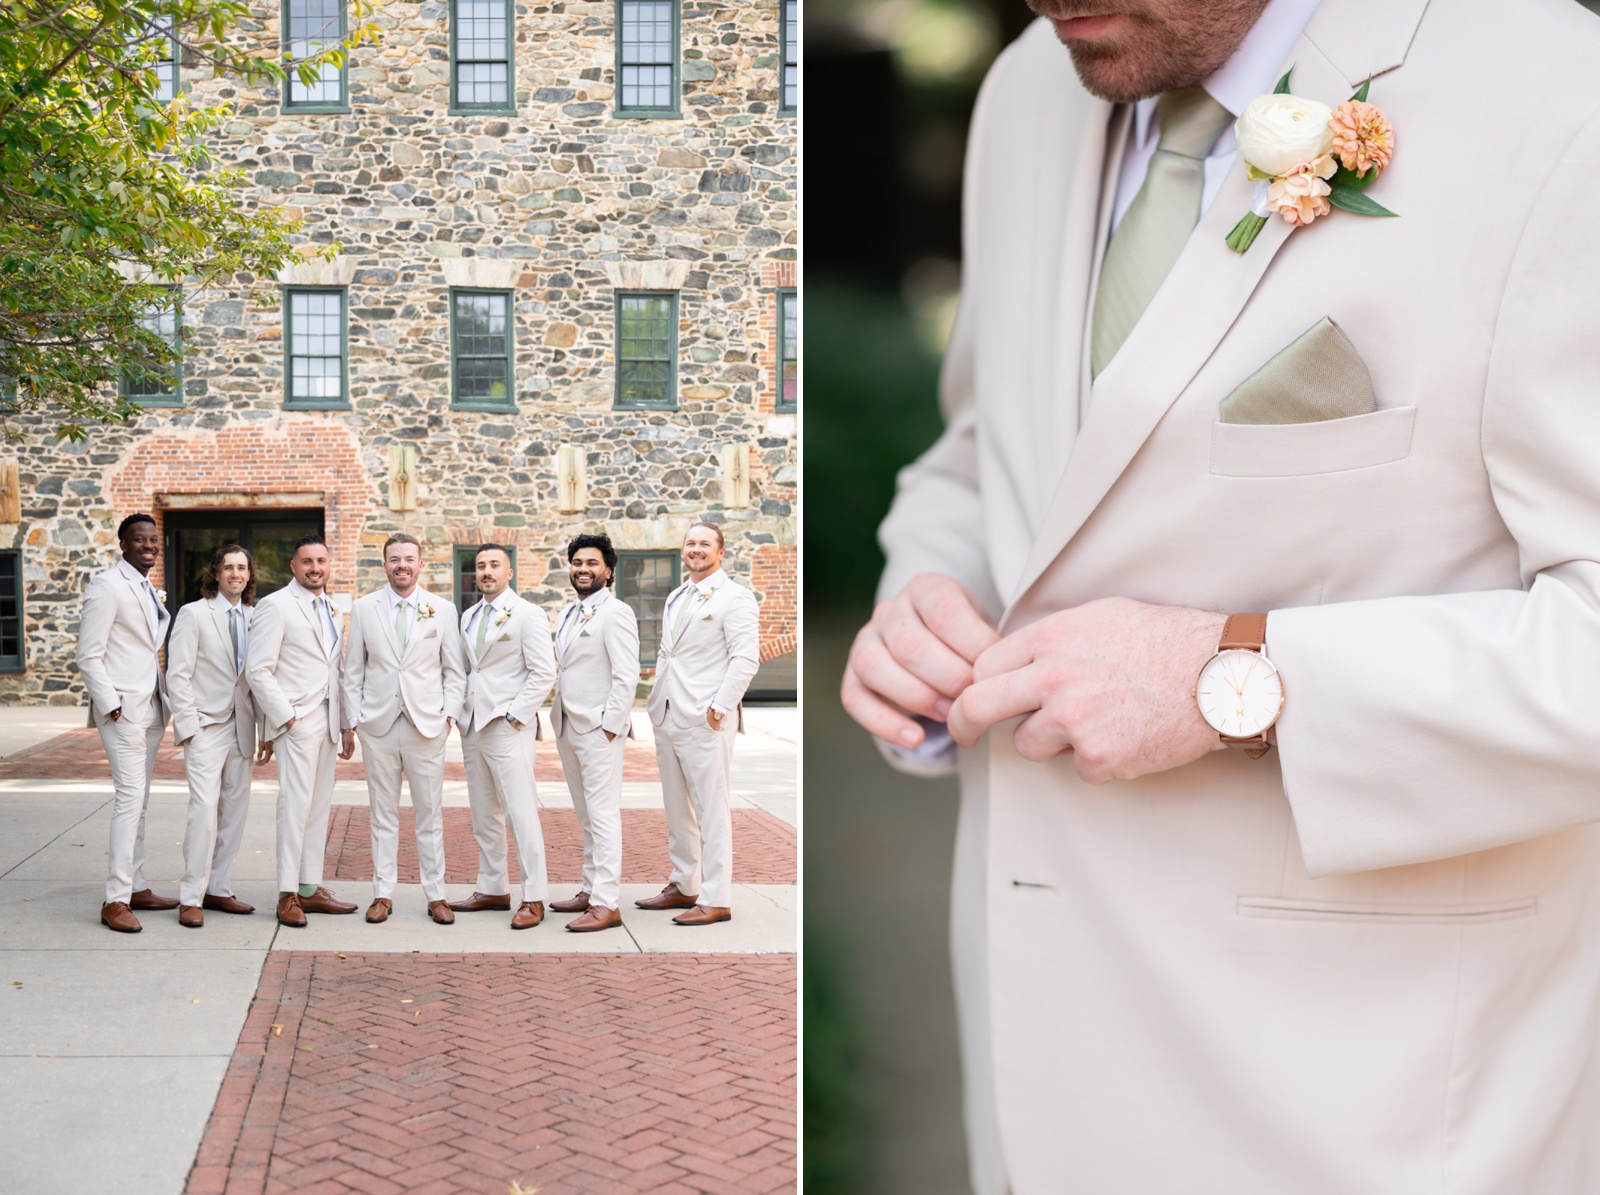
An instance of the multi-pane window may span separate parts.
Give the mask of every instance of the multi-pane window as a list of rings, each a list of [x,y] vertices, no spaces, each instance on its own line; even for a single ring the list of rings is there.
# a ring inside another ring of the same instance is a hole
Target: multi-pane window
[[[655,667],[661,641],[663,607],[668,596],[679,584],[680,555],[674,552],[622,550],[618,552],[618,564],[614,584],[615,595],[633,609],[638,622],[641,666],[648,668]]]
[[[16,549],[0,551],[0,672],[22,672],[25,667],[23,628],[23,585],[21,551]]]
[[[181,363],[180,359],[169,366],[160,365],[138,373],[125,373],[121,380],[120,393],[129,400],[144,406],[181,405]],[[176,352],[181,352],[181,308],[178,293],[174,288],[171,303],[152,310],[140,320],[141,326],[159,336]]]
[[[455,545],[453,552],[453,577],[456,609],[462,614],[479,601],[481,596],[476,586],[476,559],[479,545]],[[514,571],[516,564],[516,548],[511,546],[510,551],[511,564]],[[514,579],[510,588],[515,592],[516,584]]]
[[[617,0],[617,45],[618,111],[646,115],[676,115],[678,107],[678,6],[675,0]]]
[[[777,295],[778,353],[778,386],[775,406],[778,412],[796,412],[798,401],[798,366],[797,295],[793,290],[781,290]]]
[[[797,65],[798,0],[780,0],[781,26],[780,32],[782,60],[780,85],[781,89],[780,111],[791,113],[797,109],[798,70]]]
[[[454,67],[451,108],[456,112],[513,111],[511,31],[512,12],[509,0],[452,0],[452,59]]]
[[[150,40],[154,59],[150,68],[156,79],[155,98],[164,103],[173,99],[178,92],[178,47],[170,18],[159,18],[151,25],[156,35]]]
[[[289,289],[285,300],[286,406],[317,407],[343,406],[347,404],[345,291],[341,288]]]
[[[513,326],[511,316],[511,293],[504,291],[452,290],[451,295],[451,319],[453,374],[452,404],[459,406],[508,408],[514,406],[513,378]]]
[[[677,292],[620,292],[616,301],[616,406],[627,408],[649,407],[672,408],[676,406],[676,382],[675,359],[677,315]]]
[[[283,16],[284,44],[290,61],[286,64],[290,73],[286,84],[286,106],[325,110],[344,110],[347,106],[345,66],[328,63],[319,66],[317,79],[311,83],[301,82],[293,64],[340,45],[345,35],[345,0],[284,0]]]

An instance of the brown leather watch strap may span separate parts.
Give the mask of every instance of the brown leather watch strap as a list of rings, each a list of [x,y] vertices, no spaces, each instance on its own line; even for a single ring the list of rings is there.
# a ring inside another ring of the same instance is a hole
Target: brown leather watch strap
[[[1217,650],[1247,650],[1259,652],[1263,650],[1268,615],[1264,612],[1230,615],[1224,625]]]

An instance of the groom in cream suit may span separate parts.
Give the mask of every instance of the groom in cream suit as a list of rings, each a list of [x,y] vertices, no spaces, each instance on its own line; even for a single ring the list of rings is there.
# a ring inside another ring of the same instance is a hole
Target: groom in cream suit
[[[539,820],[535,771],[536,741],[540,733],[537,712],[556,680],[549,623],[542,609],[516,595],[510,548],[486,543],[476,553],[476,583],[481,599],[462,616],[461,628],[468,673],[459,718],[474,833],[479,849],[479,875],[471,898],[450,904],[456,912],[511,910],[505,825],[509,819],[522,875],[518,906],[510,921],[513,929],[531,929],[542,923],[548,891],[544,841]]]
[[[569,577],[579,600],[568,605],[556,622],[557,678],[551,721],[564,773],[584,837],[583,888],[572,898],[551,904],[553,911],[583,913],[567,925],[568,931],[589,932],[621,926],[620,893],[622,854],[621,795],[624,747],[633,732],[631,712],[640,676],[639,639],[635,613],[609,589],[619,560],[608,535],[583,533],[568,542]]]
[[[279,777],[276,825],[279,924],[297,928],[306,927],[306,913],[347,914],[357,910],[354,904],[340,900],[322,884],[325,849],[337,758],[348,759],[354,755],[354,735],[340,727],[343,636],[325,587],[332,574],[331,557],[321,536],[312,534],[293,542],[289,564],[293,580],[259,602],[252,621],[246,655],[246,675],[262,724],[262,739],[275,747]]]
[[[464,663],[454,604],[420,589],[421,547],[416,537],[399,532],[390,535],[383,547],[383,566],[389,585],[358,600],[352,609],[343,708],[349,729],[359,730],[370,801],[374,897],[365,919],[378,924],[389,917],[398,868],[400,783],[406,778],[414,812],[420,878],[431,918],[442,925],[455,920],[444,898],[443,771],[447,737],[464,692]]]
[[[975,1191],[1002,1192],[1563,1195],[1600,1189],[1600,548],[1600,225],[1591,216],[1600,164],[1600,24],[1577,4],[1334,0],[1148,0],[1107,12],[1072,0],[1037,0],[1042,20],[1005,53],[985,84],[968,149],[962,303],[942,382],[948,432],[903,478],[881,538],[890,557],[877,612],[854,646],[842,699],[909,769],[961,772],[953,930]],[[1291,93],[1335,108],[1371,77],[1370,98],[1395,125],[1392,162],[1364,193],[1398,219],[1335,210],[1300,228],[1272,216],[1246,253],[1225,238],[1258,199],[1230,122],[1292,67]],[[1228,676],[1242,698],[1277,668],[1276,725],[1223,739],[1201,715],[1198,677],[1224,646],[1248,663]],[[1493,157],[1494,187],[1465,191],[1461,180]]]
[[[249,805],[252,762],[266,763],[272,756],[272,743],[263,741],[260,759],[256,760],[256,714],[244,665],[257,582],[252,553],[238,544],[225,544],[215,550],[201,580],[201,599],[179,608],[169,647],[168,682],[176,744],[183,749],[189,796],[188,818],[184,842],[184,877],[180,890],[179,924],[193,929],[203,926],[205,908],[235,914],[251,914],[255,908],[232,895],[231,874],[242,840]]]
[[[167,720],[168,696],[158,656],[171,621],[162,599],[147,578],[160,552],[160,535],[152,516],[140,513],[127,516],[117,530],[122,556],[116,565],[94,576],[84,596],[76,658],[89,698],[89,725],[98,729],[111,768],[115,797],[110,830],[109,871],[100,921],[115,932],[139,932],[142,928],[132,910],[176,909],[178,901],[155,895],[144,883],[144,829],[152,772]]]
[[[643,909],[685,909],[672,920],[679,925],[702,926],[730,920],[732,879],[731,768],[734,732],[743,732],[742,697],[759,666],[759,605],[750,590],[732,581],[722,567],[725,540],[719,526],[699,521],[688,529],[681,554],[689,579],[668,595],[663,614],[661,643],[647,709],[655,729],[655,743],[668,825],[670,878],[661,894],[634,902]]]

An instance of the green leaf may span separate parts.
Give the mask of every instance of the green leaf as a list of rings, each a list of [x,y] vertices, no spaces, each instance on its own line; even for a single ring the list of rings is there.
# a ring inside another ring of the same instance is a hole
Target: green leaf
[[[1351,98],[1353,102],[1367,102],[1371,79],[1370,74]]]
[[[1289,94],[1290,80],[1293,69],[1293,65],[1280,79],[1274,89],[1273,94]]]
[[[1364,176],[1359,176],[1354,172],[1340,166],[1330,181],[1330,186],[1344,186],[1358,190],[1365,190],[1376,178],[1379,172],[1374,168],[1370,167]]]
[[[1330,184],[1329,203],[1336,207],[1360,215],[1382,217],[1392,217],[1397,214],[1376,203],[1361,191],[1335,181]]]

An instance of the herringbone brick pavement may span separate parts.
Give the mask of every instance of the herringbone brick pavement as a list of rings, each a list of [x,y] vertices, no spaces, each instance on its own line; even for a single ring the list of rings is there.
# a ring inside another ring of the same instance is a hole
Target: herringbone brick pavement
[[[0,779],[56,779],[79,780],[110,779],[110,768],[97,730],[84,728],[62,734],[0,760]],[[624,753],[624,782],[658,782],[659,776],[652,745],[629,740]],[[153,775],[157,780],[184,780],[183,754],[176,746],[170,726],[160,747]],[[540,743],[536,756],[535,778],[542,782],[562,783],[563,774],[555,747],[548,741]],[[337,762],[336,779],[342,781],[361,781],[366,777],[360,760]],[[443,778],[448,781],[466,781],[464,764],[447,760]],[[277,780],[276,760],[254,769],[253,779],[263,782]]]
[[[753,1195],[796,1191],[796,968],[794,956],[569,956],[335,954],[271,953],[188,1181],[187,1195],[400,1195],[505,1195],[513,1183],[549,1195],[602,1192],[608,1195]]]
[[[796,883],[797,829],[763,810],[732,810],[735,878],[742,883]],[[665,883],[669,870],[665,812],[660,809],[623,809],[622,883]],[[373,874],[370,843],[370,810],[367,806],[335,805],[330,819],[327,852],[328,874],[333,881],[371,880]],[[577,883],[582,875],[583,854],[581,830],[573,809],[542,809],[539,814],[546,847],[547,873],[553,883]],[[473,884],[478,877],[478,849],[472,832],[470,808],[448,807],[443,810],[447,884]],[[402,883],[419,883],[413,809],[405,804],[399,810],[398,880]],[[514,846],[508,852],[511,882],[520,879]]]

